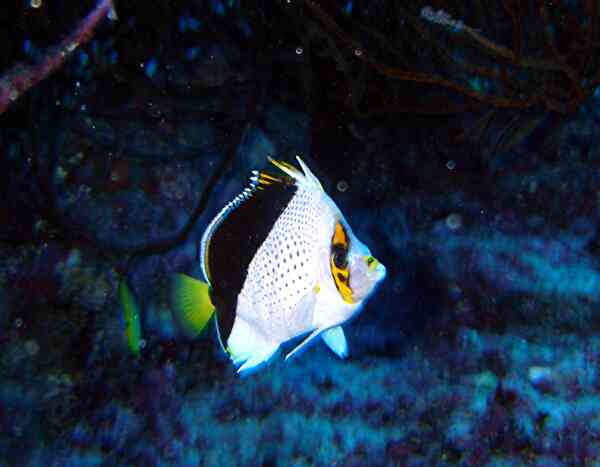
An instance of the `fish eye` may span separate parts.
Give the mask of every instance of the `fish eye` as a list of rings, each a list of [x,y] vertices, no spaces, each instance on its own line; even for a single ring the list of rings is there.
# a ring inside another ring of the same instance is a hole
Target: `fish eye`
[[[332,256],[333,256],[333,262],[336,267],[340,269],[345,269],[348,264],[347,249],[340,245],[335,245]]]

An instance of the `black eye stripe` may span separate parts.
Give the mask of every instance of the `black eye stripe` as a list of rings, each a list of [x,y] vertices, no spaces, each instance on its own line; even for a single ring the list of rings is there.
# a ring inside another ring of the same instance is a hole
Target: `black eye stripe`
[[[343,244],[335,244],[332,249],[332,253],[336,254],[337,253],[342,254],[346,254],[347,252],[347,247]]]
[[[354,303],[352,295],[353,293],[350,284],[349,256],[350,242],[347,231],[341,221],[342,220],[338,220],[335,225],[330,245],[330,266],[332,278],[339,293],[344,301],[348,303]]]
[[[332,249],[332,254],[333,262],[337,268],[341,269],[345,269],[347,267],[348,261],[347,255],[348,251],[346,247],[342,244],[335,244]]]

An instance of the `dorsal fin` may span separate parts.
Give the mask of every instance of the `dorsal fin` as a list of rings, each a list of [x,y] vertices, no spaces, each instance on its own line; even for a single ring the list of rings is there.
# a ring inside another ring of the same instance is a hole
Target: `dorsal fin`
[[[225,206],[209,224],[201,239],[200,254],[202,271],[205,279],[210,285],[210,298],[216,309],[218,331],[223,343],[227,341],[233,325],[237,308],[237,298],[247,278],[248,268],[256,253],[267,237],[279,217],[294,196],[298,188],[296,180],[284,174],[274,175],[265,171],[254,171],[250,179],[250,185]]]
[[[253,170],[250,179],[250,184],[232,200],[224,206],[207,227],[204,232],[201,240],[200,249],[200,253],[201,267],[205,282],[209,284],[211,280],[210,269],[208,265],[208,258],[210,242],[210,238],[226,217],[233,211],[239,207],[252,196],[258,190],[264,190],[270,186],[279,184],[289,186],[295,184],[295,180],[285,175],[279,176],[270,173],[264,170],[261,171]]]
[[[302,171],[287,162],[273,159],[269,156],[268,159],[273,165],[281,170],[285,175],[275,175],[263,170],[260,171],[254,170],[250,178],[250,185],[246,188],[224,207],[211,222],[202,236],[200,253],[201,267],[204,279],[209,285],[211,282],[210,269],[208,266],[208,252],[210,243],[210,239],[214,232],[231,212],[236,209],[252,196],[255,191],[264,189],[270,186],[277,185],[296,185],[307,189],[324,190],[318,179],[299,156],[295,156],[302,170]]]
[[[299,156],[295,156],[302,170],[302,172],[292,165],[284,161],[276,160],[268,158],[270,162],[296,181],[298,185],[308,189],[316,189],[322,191],[324,190],[318,179]]]
[[[200,248],[200,253],[201,269],[205,283],[211,284],[211,277],[208,263],[209,243],[214,232],[221,224],[231,211],[235,210],[239,206],[246,200],[247,200],[255,188],[255,185],[251,183],[250,187],[246,188],[222,208],[220,212],[215,216],[205,230],[201,239]]]

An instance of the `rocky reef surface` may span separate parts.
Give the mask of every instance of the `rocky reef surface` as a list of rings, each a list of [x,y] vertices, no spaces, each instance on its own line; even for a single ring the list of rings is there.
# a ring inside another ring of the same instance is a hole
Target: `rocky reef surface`
[[[161,465],[309,466],[532,465],[539,466],[600,465],[600,346],[598,313],[600,276],[598,223],[600,215],[600,95],[595,94],[569,117],[544,116],[533,130],[500,145],[503,114],[481,136],[480,117],[350,118],[323,107],[340,89],[324,85],[332,70],[311,62],[303,44],[294,40],[270,43],[245,17],[224,24],[221,19],[235,9],[230,4],[202,2],[202,14],[182,7],[163,24],[149,19],[135,2],[122,8],[117,26],[98,25],[98,36],[81,47],[56,75],[40,83],[0,117],[1,172],[0,239],[0,465],[56,466]],[[213,331],[190,341],[179,328],[169,304],[169,279],[175,271],[199,276],[198,241],[210,218],[245,186],[251,169],[265,167],[268,154],[289,161],[299,152],[341,207],[354,231],[388,269],[388,276],[358,317],[345,326],[350,356],[340,361],[320,341],[286,364],[278,354],[265,369],[241,379],[221,351]],[[139,305],[141,336],[139,356],[130,352],[118,286],[126,281]],[[42,39],[34,38],[18,52],[33,61],[43,55]],[[156,29],[180,39],[162,44]],[[314,65],[319,80],[305,70]]]

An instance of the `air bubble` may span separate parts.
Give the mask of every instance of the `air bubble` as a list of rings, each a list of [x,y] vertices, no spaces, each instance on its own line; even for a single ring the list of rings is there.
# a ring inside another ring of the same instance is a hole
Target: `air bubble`
[[[34,356],[38,354],[39,350],[39,345],[36,340],[30,339],[25,342],[24,346],[27,353],[28,354],[33,357]]]
[[[454,213],[447,216],[446,220],[446,224],[448,228],[452,230],[456,230],[460,228],[462,225],[462,218],[460,214]]]
[[[456,162],[453,160],[449,160],[446,164],[447,169],[450,170],[454,170],[456,167]]]
[[[31,7],[36,9],[41,7],[42,3],[42,0],[30,0],[30,5]]]
[[[295,49],[297,55],[301,55],[303,52],[303,48],[301,47],[297,47],[296,50]]]
[[[349,186],[348,182],[345,180],[341,180],[337,182],[336,187],[339,192],[345,192],[348,190]]]

